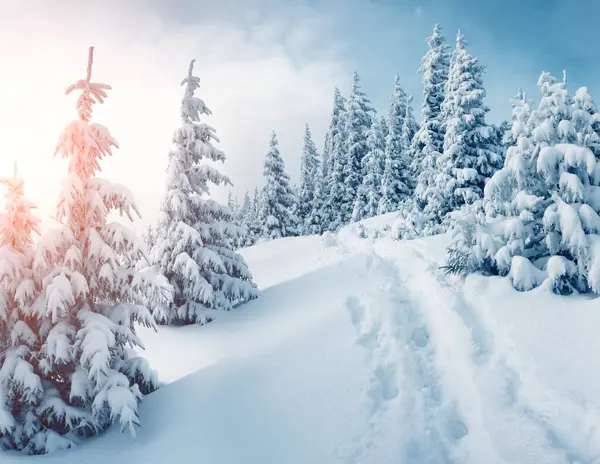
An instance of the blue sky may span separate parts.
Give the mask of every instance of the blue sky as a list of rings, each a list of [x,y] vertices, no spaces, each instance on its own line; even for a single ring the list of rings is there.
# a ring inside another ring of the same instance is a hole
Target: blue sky
[[[594,95],[600,88],[597,83],[600,69],[600,54],[596,39],[597,19],[600,15],[600,1],[515,0],[247,0],[242,4],[236,0],[224,0],[199,8],[194,0],[154,1],[174,23],[194,21],[194,10],[208,21],[215,17],[226,18],[244,28],[251,10],[257,16],[293,17],[308,11],[320,17],[329,26],[315,49],[336,46],[337,55],[348,69],[356,69],[363,79],[365,89],[379,110],[383,110],[391,88],[394,74],[399,73],[408,92],[414,95],[420,107],[420,78],[416,74],[422,56],[426,51],[425,41],[436,21],[441,24],[449,44],[453,46],[456,31],[459,27],[468,40],[470,50],[487,67],[485,80],[491,112],[490,118],[494,123],[510,115],[509,99],[515,94],[518,87],[522,86],[535,101],[537,94],[536,81],[542,71],[550,71],[560,78],[563,68],[567,69],[570,87],[573,91],[585,84]]]

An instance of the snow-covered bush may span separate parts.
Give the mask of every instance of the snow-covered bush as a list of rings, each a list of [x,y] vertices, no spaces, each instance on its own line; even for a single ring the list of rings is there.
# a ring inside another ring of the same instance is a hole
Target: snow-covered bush
[[[486,224],[482,201],[480,200],[471,205],[467,205],[457,211],[452,212],[450,216],[452,235],[452,242],[447,251],[446,263],[442,268],[447,273],[452,274],[465,275],[475,272],[481,272],[485,274],[495,274],[495,264],[493,260],[493,255],[489,252],[496,249],[493,245],[493,239]],[[475,246],[484,243],[488,246]]]
[[[566,79],[558,83],[549,73],[542,73],[539,82],[542,97],[537,109],[528,118],[529,102],[523,98],[514,105],[512,135],[517,141],[508,150],[504,168],[497,172],[485,186],[485,208],[488,224],[494,223],[493,232],[494,239],[499,245],[493,256],[493,263],[498,274],[509,275],[516,289],[527,290],[544,282],[546,287],[557,293],[566,294],[576,291],[598,291],[596,245],[600,232],[600,166],[592,150],[594,137],[594,118],[586,116],[588,108],[593,112],[593,103],[581,89],[572,100],[566,88]],[[475,243],[474,248],[481,248],[483,243]]]

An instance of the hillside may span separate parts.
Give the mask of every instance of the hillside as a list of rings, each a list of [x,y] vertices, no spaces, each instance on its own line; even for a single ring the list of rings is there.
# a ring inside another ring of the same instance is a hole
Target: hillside
[[[505,278],[472,276],[465,282],[445,275],[439,269],[449,237],[441,236],[403,242],[373,236],[392,216],[384,216],[364,222],[369,238],[361,238],[355,226],[343,229],[338,235],[281,239],[242,250],[263,293],[260,298],[206,326],[161,329],[159,333],[144,332],[146,355],[167,385],[144,400],[137,442],[114,430],[66,453],[35,457],[0,454],[2,464],[40,462],[45,464],[158,463],[264,464],[349,463],[573,463],[600,463],[600,349],[598,301],[588,297],[559,297],[541,289],[519,294]]]

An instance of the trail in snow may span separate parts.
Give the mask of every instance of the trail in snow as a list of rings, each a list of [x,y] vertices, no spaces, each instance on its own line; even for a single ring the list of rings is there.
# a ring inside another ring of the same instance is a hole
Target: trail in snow
[[[375,288],[361,298],[349,298],[348,305],[352,320],[358,332],[358,343],[370,350],[371,370],[371,386],[368,393],[371,402],[366,429],[354,450],[348,457],[347,463],[370,462],[433,462],[440,463],[453,462],[454,444],[468,432],[452,406],[442,404],[439,376],[432,362],[434,351],[428,330],[420,313],[406,297],[406,290],[399,279],[393,262],[373,254],[368,267],[368,272]]]
[[[501,327],[490,319],[483,310],[486,301],[479,296],[483,294],[483,288],[464,294],[463,285],[457,284],[457,279],[447,276],[439,269],[440,265],[421,242],[413,242],[412,249],[428,267],[421,275],[434,276],[448,298],[453,299],[452,308],[472,334],[475,355],[488,352],[486,362],[478,366],[475,372],[480,391],[492,410],[485,415],[487,425],[499,450],[507,461],[522,460],[529,462],[553,462],[586,463],[598,462],[600,455],[600,416],[597,411],[590,411],[563,395],[559,395],[541,384],[522,365]],[[519,434],[513,433],[518,426]],[[485,285],[485,279],[480,282]]]
[[[554,397],[521,371],[513,353],[506,351],[507,342],[497,343],[495,334],[498,329],[482,318],[472,295],[465,295],[461,284],[441,271],[421,240],[404,244],[382,240],[374,244],[375,255],[369,267],[369,278],[377,283],[369,294],[347,301],[351,316],[358,333],[357,342],[369,350],[371,367],[370,409],[362,438],[348,456],[347,463],[386,462],[392,459],[402,462],[494,462],[593,463],[600,452],[599,421],[595,414],[587,413],[570,400]],[[525,379],[537,395],[535,401],[523,394]],[[345,243],[342,249],[347,250],[357,243]]]

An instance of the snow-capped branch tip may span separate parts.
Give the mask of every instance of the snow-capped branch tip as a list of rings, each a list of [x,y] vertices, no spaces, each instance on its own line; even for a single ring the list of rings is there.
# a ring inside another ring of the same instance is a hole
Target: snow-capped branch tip
[[[567,84],[567,73],[566,69],[563,69],[563,86],[566,86]]]
[[[192,59],[189,66],[188,72],[188,76],[190,79],[193,75],[193,69],[195,61],[195,59]]]
[[[181,86],[186,86],[186,93],[189,97],[193,96],[194,91],[198,88],[200,83],[200,79],[193,75],[193,70],[196,59],[191,59],[188,69],[188,73],[181,83]]]
[[[94,46],[90,46],[89,48],[88,55],[88,61],[87,68],[86,81],[89,83],[91,79],[93,60]]]
[[[85,79],[81,79],[68,87],[65,92],[65,95],[68,95],[75,90],[80,90],[81,94],[77,101],[76,106],[80,119],[84,121],[89,121],[91,118],[93,104],[98,103],[102,104],[107,96],[107,92],[105,91],[112,89],[109,85],[91,82],[94,46],[90,46],[88,52],[87,70]]]
[[[15,160],[14,164],[13,173],[13,177],[1,178],[0,183],[7,186],[9,190],[7,195],[15,194],[21,196],[24,194],[23,186],[24,184],[23,180],[18,178],[17,173],[17,161]]]
[[[456,48],[463,49],[465,48],[466,44],[466,42],[464,36],[461,31],[461,29],[458,29],[456,39]]]

